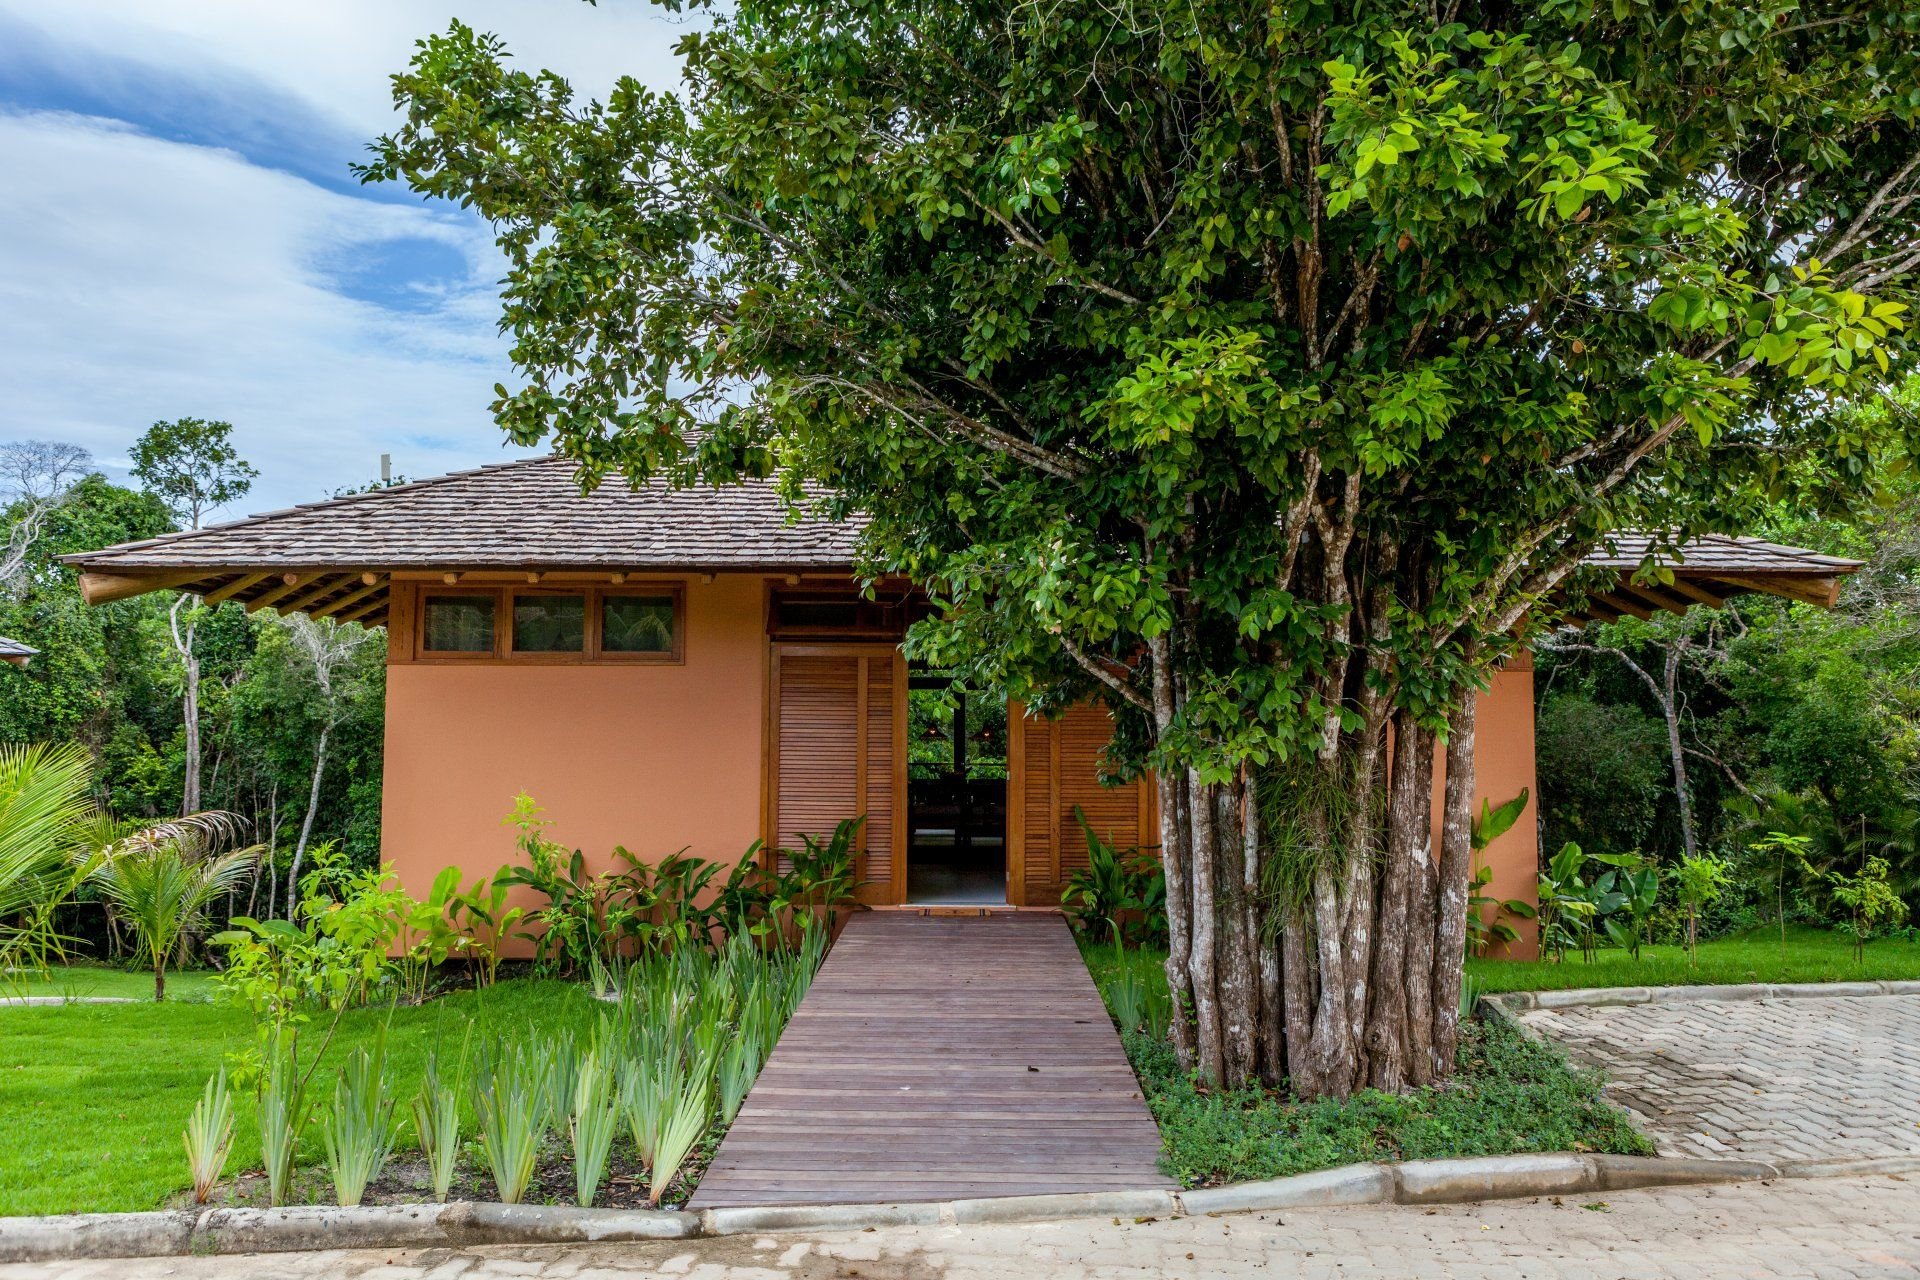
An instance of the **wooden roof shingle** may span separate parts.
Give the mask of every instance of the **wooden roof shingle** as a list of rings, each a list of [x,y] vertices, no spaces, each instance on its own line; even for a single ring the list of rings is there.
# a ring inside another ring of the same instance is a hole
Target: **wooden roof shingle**
[[[583,496],[571,460],[548,455],[488,466],[65,557],[82,571],[82,590],[96,603],[169,587],[286,612],[311,612],[374,625],[384,620],[389,575],[409,571],[528,571],[851,573],[864,521],[834,522],[791,514],[770,480],[677,490],[659,482],[636,489],[614,480]],[[1706,535],[1673,547],[1647,534],[1624,533],[1589,558],[1589,564],[1619,570],[1616,587],[1591,598],[1582,621],[1722,604],[1731,595],[1755,590],[1830,606],[1840,583],[1859,563],[1745,537]],[[1630,578],[1650,557],[1673,568],[1673,584],[1634,584]]]

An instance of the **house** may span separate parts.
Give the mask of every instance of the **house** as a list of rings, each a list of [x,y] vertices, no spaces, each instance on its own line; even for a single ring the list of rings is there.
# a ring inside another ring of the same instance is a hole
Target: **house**
[[[554,836],[600,857],[618,843],[650,857],[686,846],[697,855],[734,861],[757,839],[778,850],[862,813],[861,896],[871,904],[1058,905],[1063,881],[1088,855],[1076,808],[1099,835],[1122,847],[1155,843],[1155,797],[1149,785],[1102,786],[1096,774],[1110,721],[1096,704],[1047,721],[981,692],[952,691],[937,673],[910,670],[897,646],[917,604],[911,583],[882,581],[867,599],[851,576],[858,525],[789,520],[769,482],[684,490],[610,484],[582,497],[569,462],[550,457],[496,465],[70,557],[92,603],[166,589],[386,628],[389,642],[382,853],[416,894],[448,863],[487,873],[512,857],[511,834],[500,822],[518,792],[532,794],[555,821]],[[1750,591],[1829,605],[1853,563],[1747,538],[1708,537],[1689,543],[1670,587],[1630,583],[1651,544],[1629,537],[1596,563],[1619,571],[1618,585],[1593,599],[1587,617],[1606,619],[1707,605]],[[1524,658],[1497,674],[1480,710],[1476,784],[1496,804],[1534,786],[1532,667]],[[1498,897],[1532,898],[1537,824],[1523,820],[1487,851]]]
[[[24,668],[39,651],[18,641],[0,635],[0,663]]]

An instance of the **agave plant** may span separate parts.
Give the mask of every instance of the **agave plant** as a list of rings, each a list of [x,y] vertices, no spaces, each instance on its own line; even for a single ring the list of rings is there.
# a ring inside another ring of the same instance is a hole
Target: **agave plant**
[[[614,1135],[620,1125],[621,1113],[612,1059],[603,1045],[597,1044],[579,1057],[569,1125],[573,1154],[578,1206],[591,1207],[606,1168]]]
[[[322,1135],[338,1205],[345,1207],[361,1204],[367,1186],[377,1179],[392,1148],[394,1103],[384,1075],[384,1045],[377,1045],[374,1053],[361,1046],[351,1053],[338,1074],[332,1107],[322,1127]]]
[[[478,1073],[475,1101],[482,1147],[492,1173],[497,1195],[503,1203],[520,1203],[536,1169],[541,1146],[552,1121],[550,1109],[553,1091],[550,1060],[531,1046],[516,1045],[491,1054]]]
[[[649,1173],[648,1192],[650,1202],[657,1206],[679,1173],[685,1161],[707,1128],[711,1114],[711,1086],[709,1080],[697,1072],[690,1072],[672,1094],[670,1108],[666,1113]]]
[[[232,1095],[223,1065],[208,1081],[202,1096],[193,1109],[183,1137],[196,1204],[206,1204],[224,1168],[234,1134],[234,1112]]]
[[[294,1154],[311,1115],[306,1096],[306,1082],[284,1040],[292,1038],[275,1034],[261,1076],[257,1100],[262,1162],[268,1178],[269,1204],[276,1206],[284,1204],[291,1185]]]
[[[429,1167],[436,1201],[445,1202],[450,1190],[459,1155],[460,1106],[457,1083],[448,1083],[441,1075],[437,1051],[430,1050],[426,1059],[421,1088],[413,1103],[415,1130],[422,1153]]]
[[[119,838],[106,848],[92,879],[117,916],[130,926],[137,940],[138,956],[153,966],[156,1001],[164,1000],[166,967],[184,939],[193,937],[205,925],[207,905],[243,879],[266,848],[261,844],[218,854],[212,850],[239,831],[241,819],[227,812],[207,811],[141,828]]]

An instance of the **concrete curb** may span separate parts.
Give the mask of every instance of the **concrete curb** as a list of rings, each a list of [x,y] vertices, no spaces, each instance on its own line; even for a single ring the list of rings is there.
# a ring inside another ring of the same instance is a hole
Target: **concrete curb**
[[[1143,1219],[1377,1204],[1431,1205],[1658,1187],[1918,1172],[1920,1155],[1780,1163],[1558,1153],[1352,1165],[1274,1180],[1183,1191],[1157,1189],[900,1204],[742,1207],[698,1212],[602,1209],[464,1202],[350,1208],[300,1207],[0,1218],[0,1263],[157,1256],[608,1242],[931,1225],[987,1225],[1095,1218]]]
[[[1920,995],[1920,981],[1865,981],[1853,982],[1765,984],[1691,985],[1660,987],[1629,987],[1505,992],[1480,997],[1485,1004],[1508,1014],[1526,1011],[1697,1002],[1714,1002],[1806,998],[1857,998],[1896,995]]]

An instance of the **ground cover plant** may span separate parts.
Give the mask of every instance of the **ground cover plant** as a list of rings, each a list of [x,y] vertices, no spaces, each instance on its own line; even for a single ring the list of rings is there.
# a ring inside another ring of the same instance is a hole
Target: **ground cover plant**
[[[1231,1089],[1215,1089],[1178,1063],[1162,1014],[1156,1022],[1151,1009],[1168,998],[1163,973],[1164,953],[1149,949],[1118,951],[1109,945],[1085,943],[1083,949],[1162,1134],[1162,1170],[1189,1186],[1278,1177],[1359,1162],[1574,1150],[1651,1155],[1652,1144],[1601,1098],[1599,1073],[1574,1068],[1558,1050],[1529,1039],[1504,1023],[1464,1019],[1455,1073],[1447,1084],[1396,1093],[1362,1089],[1346,1099],[1301,1099],[1283,1090],[1250,1083]],[[1135,992],[1151,993],[1139,1008]]]

